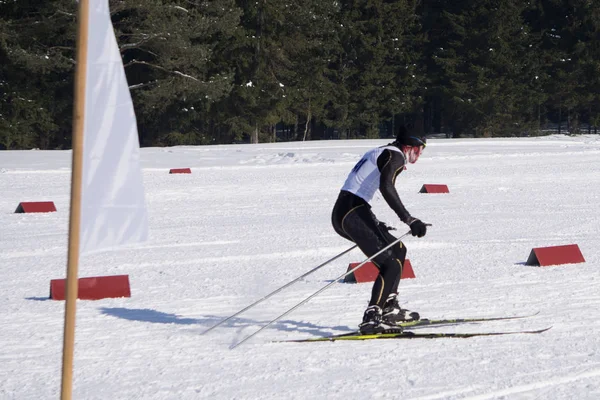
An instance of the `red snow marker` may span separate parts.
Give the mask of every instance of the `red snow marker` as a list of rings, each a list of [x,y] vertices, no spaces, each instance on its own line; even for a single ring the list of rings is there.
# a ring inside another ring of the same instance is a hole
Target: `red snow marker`
[[[189,168],[180,168],[178,169],[170,169],[169,173],[172,174],[191,174],[191,169]]]
[[[129,281],[128,275],[116,275],[114,276],[107,276],[83,278],[78,279],[78,299],[85,300],[96,300],[108,298],[131,297]],[[50,281],[50,298],[54,300],[65,300],[65,293],[66,279],[58,279]]]
[[[409,279],[416,278],[416,277],[413,270],[412,265],[409,259],[406,259],[404,263],[402,272],[401,277],[401,279]]]
[[[14,213],[36,213],[55,212],[57,211],[54,203],[50,201],[44,202],[20,202]]]
[[[368,262],[356,271],[349,275],[344,278],[344,283],[357,283],[372,282],[376,279],[379,274],[379,269],[372,262]],[[407,279],[416,278],[411,264],[409,259],[405,259],[404,266],[402,272],[401,279]],[[347,272],[351,270],[361,263],[350,263],[348,267]]]
[[[420,190],[419,193],[449,193],[449,189],[448,189],[447,185],[441,184],[424,184]]]
[[[528,265],[544,266],[565,264],[580,263],[586,262],[577,244],[570,244],[572,245],[555,246],[549,247],[533,248],[526,263]]]

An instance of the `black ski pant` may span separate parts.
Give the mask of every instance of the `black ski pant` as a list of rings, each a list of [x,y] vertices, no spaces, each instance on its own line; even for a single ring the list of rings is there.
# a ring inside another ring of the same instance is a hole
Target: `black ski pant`
[[[371,206],[363,199],[347,191],[341,191],[332,211],[332,223],[336,232],[343,237],[357,244],[366,256],[370,257],[398,239],[392,235],[384,224],[377,220],[371,210]],[[377,305],[382,309],[390,293],[397,293],[399,283],[406,254],[406,247],[400,242],[372,260],[379,270],[379,274],[374,283],[369,306]]]

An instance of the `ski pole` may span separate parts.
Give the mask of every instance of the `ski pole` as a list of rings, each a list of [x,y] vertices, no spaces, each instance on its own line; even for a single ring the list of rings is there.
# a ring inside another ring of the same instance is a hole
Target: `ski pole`
[[[352,250],[358,246],[356,244],[348,249],[328,260],[316,267],[272,292],[253,303],[243,309],[221,321],[201,333],[202,335],[210,331],[237,316],[253,307],[274,295],[298,281],[302,279],[335,260],[344,255]]]
[[[230,349],[233,349],[240,345],[254,336],[280,319],[287,315],[307,302],[311,299],[327,289],[338,281],[349,275],[357,270],[370,261],[395,245],[401,241],[400,240],[412,232],[408,230],[408,232],[401,236],[395,241],[385,247],[373,255],[369,257],[362,262],[351,270],[341,275],[328,284],[317,291],[284,313],[275,318],[265,325],[236,344],[231,346]]]

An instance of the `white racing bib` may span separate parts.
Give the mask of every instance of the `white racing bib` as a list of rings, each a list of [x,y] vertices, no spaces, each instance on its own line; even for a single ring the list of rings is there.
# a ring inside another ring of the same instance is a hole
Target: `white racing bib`
[[[353,193],[368,202],[373,198],[374,194],[379,188],[381,175],[377,165],[377,159],[385,149],[398,152],[404,156],[401,150],[394,146],[384,146],[367,151],[354,167],[348,176],[342,188],[344,190]]]

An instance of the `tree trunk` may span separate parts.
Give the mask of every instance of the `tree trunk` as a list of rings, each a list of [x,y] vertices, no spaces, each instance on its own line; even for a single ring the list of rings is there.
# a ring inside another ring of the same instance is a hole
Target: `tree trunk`
[[[592,116],[591,118],[592,112],[592,107],[591,102],[588,107],[589,116],[588,119],[588,134],[591,134],[591,126]]]
[[[311,103],[309,98],[308,104],[305,128],[303,137],[303,141],[307,141],[307,137],[310,138],[309,131],[309,125],[312,117],[311,116]]]
[[[561,134],[562,116],[562,105],[560,101],[559,102],[559,117],[558,130],[558,134]]]
[[[542,114],[541,109],[542,107],[538,100],[538,135],[542,129]]]
[[[295,115],[295,120],[293,130],[293,134],[294,140],[298,140],[299,138],[299,131],[298,133],[299,125],[299,120],[298,115]]]
[[[259,132],[257,123],[256,125],[255,123],[255,128],[251,136],[250,141],[253,144],[258,144],[259,142],[259,137],[258,132]]]

